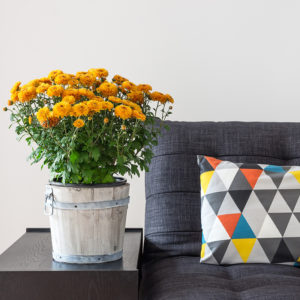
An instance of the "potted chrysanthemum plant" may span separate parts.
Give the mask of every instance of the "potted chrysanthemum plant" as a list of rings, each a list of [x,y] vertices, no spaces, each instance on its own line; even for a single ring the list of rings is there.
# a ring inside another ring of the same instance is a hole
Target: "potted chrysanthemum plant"
[[[152,158],[152,146],[156,144],[158,135],[165,126],[162,122],[171,114],[173,99],[170,95],[152,91],[151,85],[145,84],[137,85],[118,75],[114,76],[111,81],[107,81],[108,73],[106,69],[91,69],[87,72],[79,72],[75,75],[63,73],[59,70],[52,71],[47,77],[33,80],[24,85],[17,81],[11,91],[11,98],[4,110],[11,112],[11,121],[19,138],[25,138],[28,144],[34,148],[30,156],[33,163],[42,162],[42,167],[47,166],[50,171],[50,180],[46,187],[45,211],[50,217],[53,257],[56,261],[72,263],[95,263],[119,259],[122,255],[123,240],[129,195],[129,185],[121,175],[139,175],[140,170],[146,170]]]

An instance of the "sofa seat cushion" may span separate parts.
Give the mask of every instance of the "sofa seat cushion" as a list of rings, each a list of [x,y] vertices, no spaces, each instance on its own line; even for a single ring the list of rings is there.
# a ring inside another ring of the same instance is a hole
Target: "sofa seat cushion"
[[[223,266],[204,264],[199,264],[199,257],[178,256],[161,259],[146,263],[143,267],[141,289],[141,299],[146,300],[190,300],[203,299],[208,300],[212,299],[233,300],[251,299],[260,300],[288,300],[299,299],[300,291],[300,268],[282,265],[256,264],[243,264]]]

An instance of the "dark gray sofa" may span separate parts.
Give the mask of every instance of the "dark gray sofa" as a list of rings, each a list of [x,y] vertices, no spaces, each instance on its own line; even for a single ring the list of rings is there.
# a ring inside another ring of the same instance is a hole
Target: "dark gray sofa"
[[[140,296],[144,300],[209,299],[237,300],[246,299],[300,299],[300,268],[280,265],[254,264],[223,266],[200,264],[201,235],[199,173],[196,158],[196,154],[204,154],[237,162],[254,162],[283,165],[300,165],[300,123],[218,122],[167,122],[171,129],[163,134],[154,150],[155,155],[150,166],[150,170],[146,175],[146,207],[145,238]]]

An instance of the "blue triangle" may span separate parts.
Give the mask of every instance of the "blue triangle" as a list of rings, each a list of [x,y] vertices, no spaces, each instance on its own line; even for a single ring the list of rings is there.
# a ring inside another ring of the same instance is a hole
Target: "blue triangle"
[[[280,166],[273,165],[269,165],[263,169],[266,171],[273,172],[281,173],[283,173],[286,171]]]
[[[248,223],[243,215],[242,214],[238,222],[232,237],[232,239],[241,239],[246,238],[244,239],[252,238],[256,238],[256,237]]]
[[[294,265],[294,267],[300,267],[300,265],[297,261]]]
[[[203,232],[202,234],[202,244],[205,244],[206,243]]]

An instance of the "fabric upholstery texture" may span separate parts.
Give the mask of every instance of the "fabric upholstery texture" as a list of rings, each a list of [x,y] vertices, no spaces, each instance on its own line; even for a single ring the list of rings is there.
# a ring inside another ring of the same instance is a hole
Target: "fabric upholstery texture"
[[[200,169],[201,197],[202,243],[201,262],[216,264],[257,263],[282,263],[300,267],[300,166],[279,166],[263,164],[235,163],[201,155],[197,158]]]
[[[300,269],[293,267],[281,265],[253,264],[249,264],[226,266],[203,264],[199,264],[199,257],[181,256],[176,257],[172,257],[150,262],[144,265],[142,273],[146,280],[143,281],[141,293],[141,299],[146,300],[294,300],[299,299],[300,291]]]
[[[300,123],[223,122],[167,122],[170,128],[159,139],[159,143],[154,149],[154,156],[145,179],[146,195],[145,239],[143,260],[142,287],[144,299],[199,299],[201,292],[197,290],[202,280],[206,281],[203,273],[210,272],[208,276],[217,287],[218,279],[214,274],[223,274],[224,270],[230,270],[220,266],[200,264],[201,236],[199,171],[197,163],[197,155],[201,154],[235,162],[242,162],[281,165],[300,165]],[[190,294],[186,294],[178,288],[179,296],[173,297],[172,290],[176,284],[176,272],[182,268],[172,263],[167,267],[167,263],[173,256],[189,256],[191,271],[188,280],[182,283],[190,288]],[[299,293],[299,282],[295,283],[295,273],[299,274],[299,269],[293,267],[265,265],[270,272],[259,276],[268,280],[268,274],[272,275],[272,268],[285,268],[285,280],[287,289],[281,293]],[[261,289],[270,294],[277,289],[276,281],[269,280]],[[256,269],[250,265],[237,265],[232,267],[240,277],[249,268]],[[235,293],[236,297],[230,299],[269,299],[267,298],[250,298],[251,288],[249,288],[247,293],[239,294],[238,288]],[[154,272],[161,262],[169,272]],[[213,286],[206,291],[213,294]],[[215,298],[201,297],[205,299],[219,299]],[[233,286],[241,284],[232,282]],[[276,298],[280,299],[295,299],[293,298]],[[192,276],[198,277],[193,281]],[[194,268],[198,270],[195,275]],[[158,297],[152,297],[155,293]],[[237,275],[236,280],[240,280]]]

